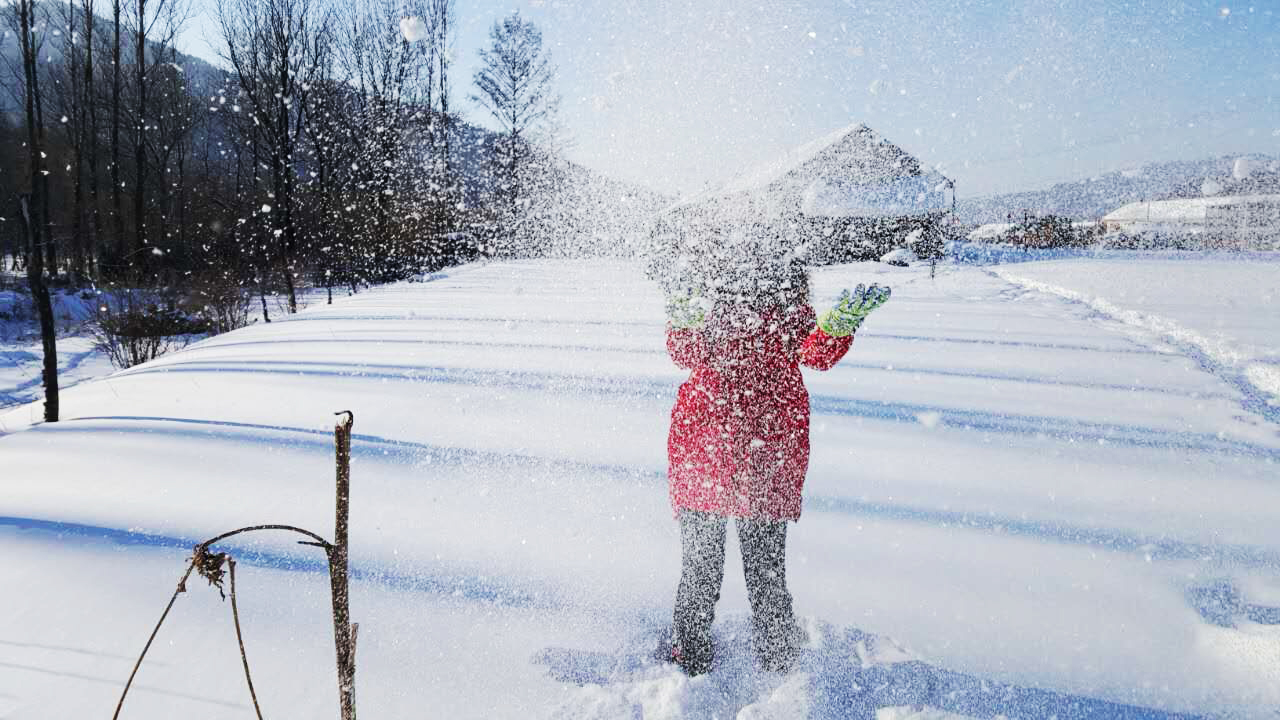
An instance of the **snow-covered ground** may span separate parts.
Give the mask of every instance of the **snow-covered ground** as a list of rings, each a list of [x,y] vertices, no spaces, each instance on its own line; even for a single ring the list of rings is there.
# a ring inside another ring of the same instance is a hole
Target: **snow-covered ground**
[[[785,677],[759,673],[748,662],[745,590],[740,573],[728,572],[717,624],[723,662],[711,675],[691,680],[649,658],[668,615],[678,573],[678,540],[664,488],[667,417],[682,375],[664,354],[662,299],[635,264],[601,262],[476,264],[428,282],[394,285],[211,339],[158,361],[68,390],[61,424],[28,427],[37,414],[25,407],[0,416],[0,548],[0,717],[80,717],[107,713],[182,569],[189,545],[235,526],[274,521],[332,534],[332,413],[355,413],[352,515],[353,619],[360,623],[358,702],[366,717],[852,718],[895,705],[881,717],[941,717],[929,708],[981,717],[1163,717],[1162,712],[1269,717],[1280,704],[1280,427],[1266,405],[1192,346],[1169,342],[1053,291],[1092,276],[1068,263],[1010,269],[1046,284],[1047,293],[976,267],[902,268],[865,264],[825,268],[815,274],[816,306],[857,282],[888,282],[895,290],[836,370],[806,374],[813,402],[813,454],[804,515],[789,538],[789,581],[811,639],[795,673]],[[231,546],[240,559],[240,607],[259,696],[269,716],[332,716],[336,697],[327,588],[316,550],[269,536]],[[227,606],[201,581],[192,581],[148,658],[122,717],[246,717],[249,705]],[[1238,341],[1265,362],[1280,345],[1272,315],[1241,288]],[[1204,333],[1194,317],[1130,300],[1129,308],[1165,314]],[[1112,286],[1074,288],[1127,307]]]
[[[1081,302],[1145,335],[1148,342],[1167,342],[1200,356],[1206,366],[1238,385],[1247,394],[1255,396],[1258,405],[1275,407],[1273,419],[1280,419],[1280,256],[1257,254],[1244,261],[1220,254],[1204,256],[1190,254],[1190,259],[1173,255],[1156,255],[1126,262],[1117,260],[1084,260],[1021,264],[996,271],[1003,278],[1028,288]]]
[[[38,324],[29,295],[3,289],[0,293],[0,411],[16,406],[43,401],[44,393],[42,381],[43,353]],[[97,349],[88,324],[93,315],[94,296],[91,290],[55,292],[52,296],[58,340],[57,345],[60,388],[67,389],[82,382],[112,374],[114,368],[106,354]],[[303,307],[324,303],[326,298],[324,289],[311,289],[301,292],[298,303]],[[274,318],[285,312],[284,298],[274,297],[267,302]],[[42,412],[42,405],[31,405],[27,411],[38,418]],[[259,306],[254,304],[252,319],[257,322]],[[0,435],[5,433],[4,427],[0,425]]]
[[[0,409],[31,403],[43,398],[42,378],[43,354],[38,328],[29,296],[10,290],[0,290]],[[111,372],[112,367],[105,355],[97,351],[84,326],[93,311],[90,296],[73,293],[53,293],[55,323],[60,339],[58,346],[59,383],[62,387],[68,388],[86,380],[102,376]]]
[[[0,341],[0,409],[36,402],[44,397],[42,381],[43,353],[40,341],[25,340],[17,342]],[[61,388],[66,389],[86,380],[101,377],[113,371],[109,358],[96,349],[92,338],[81,335],[60,339],[58,346],[59,383]],[[31,410],[39,416],[40,408],[32,406]]]

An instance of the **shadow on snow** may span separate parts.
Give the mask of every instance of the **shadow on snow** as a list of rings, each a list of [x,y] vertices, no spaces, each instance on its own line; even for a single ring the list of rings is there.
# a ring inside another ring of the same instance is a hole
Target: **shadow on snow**
[[[813,414],[899,422],[918,425],[922,416],[936,415],[939,427],[1077,443],[1083,442],[1153,449],[1167,449],[1227,455],[1239,455],[1280,462],[1280,448],[1203,433],[1168,430],[1128,424],[1102,422],[1050,416],[985,411],[916,403],[879,401],[818,394],[810,395]],[[149,367],[115,376],[120,377],[160,373],[184,373],[207,374],[231,373],[374,380],[392,380],[457,385],[544,393],[573,394],[622,400],[673,401],[676,388],[667,380],[617,376],[580,375],[532,371],[491,371],[441,367],[364,364],[349,367],[338,363],[302,361],[187,361],[170,366]]]
[[[620,704],[609,707],[612,712],[631,704],[624,698],[645,697],[676,702],[688,714],[700,717],[733,717],[749,705],[768,706],[775,692],[782,696],[790,717],[829,720],[851,718],[873,720],[881,707],[923,706],[979,718],[1015,717],[1069,720],[1170,720],[1193,717],[1133,705],[992,681],[930,665],[901,652],[886,662],[875,657],[875,646],[884,640],[855,628],[837,629],[827,623],[810,621],[810,627],[821,631],[818,641],[808,643],[788,677],[757,670],[749,643],[749,619],[733,617],[720,622],[715,629],[716,664],[710,674],[687,681],[674,667],[660,664],[654,651],[666,630],[662,627],[639,633],[616,652],[598,652],[549,647],[531,658],[555,680],[581,686],[599,686],[606,692],[617,692]],[[584,702],[579,711],[572,696],[562,709],[561,717],[603,717],[599,703]],[[625,690],[639,686],[647,690],[628,695]],[[766,711],[750,717],[773,717]],[[785,681],[790,687],[778,690]]]
[[[1280,568],[1280,552],[1260,546],[1198,543],[1157,536],[1148,536],[1127,531],[997,515],[863,501],[848,497],[808,496],[805,501],[807,510],[873,519],[883,519],[1038,540],[1142,555],[1153,560],[1196,560],[1247,567]],[[664,471],[637,466],[595,463],[514,453],[483,451],[384,438],[376,435],[353,433],[352,455],[363,458],[428,465],[501,469],[500,477],[519,477],[521,472],[543,472],[586,481],[640,483],[661,487],[666,483]],[[40,427],[40,431],[64,433],[118,433],[157,434],[291,447],[302,451],[328,453],[332,451],[332,433],[327,430],[222,421],[136,416],[86,417]],[[117,422],[111,427],[80,428],[77,422]],[[164,423],[187,427],[149,427],[135,423]],[[263,437],[264,431],[280,434],[274,437]]]
[[[407,573],[369,567],[362,563],[352,562],[349,575],[353,580],[373,582],[394,589],[432,594],[519,608],[560,607],[543,594],[510,588],[487,579],[457,575],[432,575],[419,572]],[[110,542],[118,545],[183,550],[189,552],[200,540],[194,538],[147,533],[75,523],[16,517],[0,516],[0,527],[7,527],[22,531],[52,533],[60,539],[71,537]],[[246,565],[290,572],[327,573],[327,563],[317,557],[320,551],[307,551],[306,556],[267,549],[249,544],[235,543],[219,543],[216,548],[230,552],[238,562]],[[182,569],[175,564],[175,575]]]

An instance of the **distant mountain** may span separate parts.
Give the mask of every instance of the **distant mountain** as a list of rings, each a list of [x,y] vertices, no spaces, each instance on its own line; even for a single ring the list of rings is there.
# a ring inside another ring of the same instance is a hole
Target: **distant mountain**
[[[1244,167],[1238,167],[1241,156],[1227,156],[1203,160],[1154,163],[1135,169],[1112,172],[1079,181],[1056,184],[1049,189],[957,200],[957,215],[962,223],[975,225],[1021,219],[1026,212],[1035,215],[1055,214],[1081,220],[1096,220],[1125,204],[1136,201],[1196,197],[1206,194],[1247,194],[1267,192],[1280,193],[1280,156],[1249,154],[1244,156]],[[1240,169],[1245,178],[1235,176]]]
[[[19,93],[21,57],[17,36],[9,26],[12,7],[0,7],[0,26],[7,30],[0,39],[0,67],[15,69],[12,77],[7,74],[0,83],[0,115],[7,115],[11,122],[22,122],[22,99]],[[185,75],[186,84],[195,94],[208,94],[223,86],[227,74],[202,59],[179,52],[175,62],[166,63]],[[46,94],[46,114],[55,101],[53,92],[48,92],[56,80],[50,74],[61,70],[67,37],[60,30],[58,35],[41,32],[39,50],[43,89]],[[109,16],[94,15],[95,65],[104,72],[110,67],[109,45],[113,24]],[[66,4],[43,2],[37,4],[37,17],[60,27],[65,20]],[[131,34],[122,28],[121,55],[132,61],[135,46]],[[148,42],[148,53],[152,58],[163,51],[165,58],[173,53],[172,49],[153,42]],[[128,88],[130,69],[125,67],[122,82]],[[77,23],[81,22],[77,6]]]

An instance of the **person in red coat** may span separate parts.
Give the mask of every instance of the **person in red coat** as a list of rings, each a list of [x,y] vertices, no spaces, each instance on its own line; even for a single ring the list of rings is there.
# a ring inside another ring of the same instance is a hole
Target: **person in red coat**
[[[807,270],[794,262],[778,280],[758,282],[771,273],[756,274],[755,281],[726,293],[722,285],[668,298],[667,346],[673,362],[692,373],[679,390],[672,416],[668,443],[670,499],[681,529],[682,573],[676,596],[671,643],[671,659],[692,676],[709,671],[712,663],[711,626],[723,578],[727,519],[735,517],[753,619],[753,646],[764,669],[785,672],[797,654],[802,634],[795,622],[785,579],[786,522],[800,519],[803,487],[809,456],[809,399],[799,366],[827,371],[849,351],[854,333],[867,314],[888,300],[890,289],[874,286],[844,292],[835,306],[819,320],[809,302]]]

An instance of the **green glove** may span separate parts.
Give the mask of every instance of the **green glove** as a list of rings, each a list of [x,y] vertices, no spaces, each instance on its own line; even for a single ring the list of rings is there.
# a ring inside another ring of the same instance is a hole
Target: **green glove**
[[[699,329],[705,324],[706,312],[701,305],[700,298],[692,296],[682,296],[680,297],[668,297],[666,308],[667,319],[673,329]]]
[[[873,284],[869,287],[859,284],[851,294],[847,289],[841,293],[834,307],[819,319],[818,326],[828,335],[835,337],[845,337],[853,334],[863,322],[868,314],[885,303],[889,299],[891,292],[889,287],[883,287]]]

